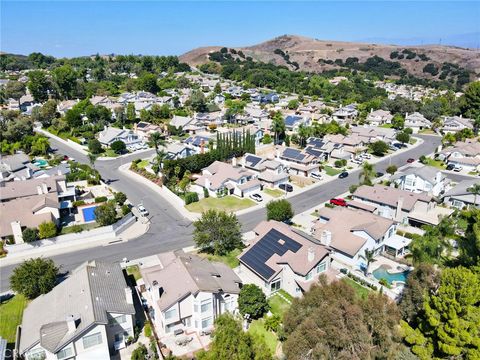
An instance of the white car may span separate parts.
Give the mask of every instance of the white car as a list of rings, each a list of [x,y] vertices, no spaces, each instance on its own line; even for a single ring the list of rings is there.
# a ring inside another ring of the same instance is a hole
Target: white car
[[[316,172],[312,172],[310,175],[310,177],[312,177],[314,179],[318,180],[322,180],[323,178],[321,174]]]
[[[145,217],[149,215],[148,209],[147,211],[146,208],[141,204],[137,206],[137,210],[138,210],[141,216]]]
[[[253,200],[258,202],[262,202],[263,200],[262,196],[260,194],[254,193],[255,194],[251,194],[249,197]]]
[[[455,165],[455,168],[454,166],[453,171],[458,172],[460,172],[463,168],[463,167],[459,165]]]

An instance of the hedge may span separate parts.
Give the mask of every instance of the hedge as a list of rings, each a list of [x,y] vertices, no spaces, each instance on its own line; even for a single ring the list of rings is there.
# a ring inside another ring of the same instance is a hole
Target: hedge
[[[185,205],[191,204],[192,203],[197,202],[199,201],[198,194],[195,192],[189,192],[185,194]]]
[[[95,198],[95,203],[100,203],[105,202],[109,199],[105,196],[100,196]]]

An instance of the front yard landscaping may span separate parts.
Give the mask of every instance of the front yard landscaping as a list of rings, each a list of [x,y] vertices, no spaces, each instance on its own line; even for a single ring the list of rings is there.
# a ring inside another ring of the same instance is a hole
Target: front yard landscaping
[[[341,280],[343,281],[350,285],[355,291],[358,296],[363,299],[367,297],[370,290],[367,288],[359,284],[353,280],[347,277],[345,277]]]
[[[252,321],[248,330],[249,333],[254,337],[263,337],[266,344],[272,355],[275,354],[278,341],[278,338],[276,334],[270,331],[267,331],[264,326],[265,320],[263,318],[256,320]]]
[[[149,162],[147,161],[149,160],[143,159],[145,160],[141,160],[137,165],[138,168],[143,169],[147,166]]]
[[[230,195],[222,198],[217,198],[213,197],[205,198],[199,201],[185,206],[185,208],[189,211],[198,213],[202,213],[208,210],[213,209],[221,211],[232,212],[248,208],[257,204],[253,201],[245,198],[239,198],[235,196]]]
[[[263,192],[275,198],[279,197],[285,194],[285,192],[279,189],[274,189],[264,188]]]
[[[426,158],[426,165],[434,167],[441,169],[445,169],[446,167],[443,162],[439,160],[435,160],[430,158]]]
[[[128,275],[132,275],[134,277],[135,281],[137,281],[141,278],[141,274],[138,265],[131,265],[133,266],[128,266],[126,269],[126,271]]]
[[[283,317],[286,311],[290,308],[291,304],[290,304],[283,299],[279,294],[274,294],[276,295],[271,296],[268,300],[270,306],[270,310],[273,314],[277,314]],[[284,292],[281,294],[290,301],[292,297],[288,294]]]
[[[326,174],[330,176],[335,176],[341,173],[342,171],[341,169],[337,169],[332,167],[328,165],[327,165],[323,167],[323,168]]]
[[[243,250],[237,249],[235,249],[226,255],[220,256],[221,255],[217,255],[202,253],[198,253],[199,256],[207,258],[210,261],[216,261],[225,263],[225,264],[231,268],[236,268],[239,264],[237,257],[241,252]]]
[[[16,330],[17,326],[21,324],[23,312],[27,304],[27,299],[22,295],[15,295],[15,296],[1,303],[0,308],[0,337],[5,338],[8,344],[13,344],[15,341]]]

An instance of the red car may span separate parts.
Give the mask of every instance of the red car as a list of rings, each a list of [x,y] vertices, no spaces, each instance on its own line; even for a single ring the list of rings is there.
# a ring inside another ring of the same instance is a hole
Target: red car
[[[344,199],[340,198],[335,198],[330,200],[330,204],[338,206],[346,207],[347,206],[347,202]]]
[[[409,158],[408,160],[407,158],[407,163],[411,163],[415,162],[415,159],[411,158]]]

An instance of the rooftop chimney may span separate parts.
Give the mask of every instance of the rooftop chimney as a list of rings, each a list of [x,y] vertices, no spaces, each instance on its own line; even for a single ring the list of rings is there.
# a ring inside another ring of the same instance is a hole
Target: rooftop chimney
[[[37,193],[38,195],[42,195],[42,187],[39,185],[37,185],[36,189],[37,187]]]
[[[46,183],[42,183],[42,188],[43,194],[47,194],[48,193],[48,189]]]
[[[75,319],[73,315],[67,315],[66,320],[67,325],[68,329],[68,333],[72,333],[76,331],[76,324]]]
[[[125,295],[127,304],[133,304],[133,300],[132,289],[130,287],[126,287],[125,290]]]
[[[307,252],[307,256],[308,262],[312,262],[313,261],[315,257],[315,253],[312,247],[309,247]]]
[[[327,230],[323,230],[321,234],[321,238],[320,240],[322,244],[326,246],[330,246],[332,237],[331,231]]]

